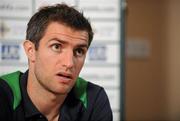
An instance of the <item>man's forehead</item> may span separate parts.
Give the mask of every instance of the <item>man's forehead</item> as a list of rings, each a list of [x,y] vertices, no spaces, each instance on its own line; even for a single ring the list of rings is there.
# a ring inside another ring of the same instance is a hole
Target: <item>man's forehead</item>
[[[87,35],[83,35],[83,34],[78,36],[74,35],[67,34],[63,33],[47,33],[47,35],[53,36],[59,38],[59,37],[62,38],[77,39],[87,41],[88,40],[88,36]]]
[[[89,39],[88,32],[84,30],[78,30],[63,24],[55,22],[51,23],[50,23],[47,28],[45,34],[48,35],[56,35],[63,36],[71,38],[86,40],[87,41]]]

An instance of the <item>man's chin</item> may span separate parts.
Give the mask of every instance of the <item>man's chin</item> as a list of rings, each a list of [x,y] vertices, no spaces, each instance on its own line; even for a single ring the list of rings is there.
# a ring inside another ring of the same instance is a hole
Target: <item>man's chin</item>
[[[62,89],[64,90],[60,89],[58,90],[54,90],[53,92],[57,95],[67,95],[70,91],[70,89]]]

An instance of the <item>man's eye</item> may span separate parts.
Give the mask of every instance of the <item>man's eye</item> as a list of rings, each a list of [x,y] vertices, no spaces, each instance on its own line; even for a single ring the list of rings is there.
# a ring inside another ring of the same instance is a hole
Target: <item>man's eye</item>
[[[75,56],[81,57],[82,56],[87,52],[83,49],[81,48],[77,48],[79,49],[76,49],[74,55],[75,53]]]
[[[52,50],[56,52],[60,52],[61,50],[61,45],[59,44],[53,44],[51,48],[52,48]]]

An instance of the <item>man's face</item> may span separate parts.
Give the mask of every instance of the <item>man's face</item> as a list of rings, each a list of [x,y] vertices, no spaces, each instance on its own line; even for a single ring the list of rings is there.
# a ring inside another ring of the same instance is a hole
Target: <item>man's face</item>
[[[39,45],[38,50],[35,51],[35,57],[33,63],[33,68],[35,80],[39,83],[42,88],[56,94],[66,94],[71,90],[75,83],[76,79],[78,76],[81,70],[85,60],[87,49],[88,51],[88,36],[87,32],[83,31],[77,31],[73,29],[62,24],[56,23],[58,22],[54,22],[49,24],[44,35],[40,41]]]

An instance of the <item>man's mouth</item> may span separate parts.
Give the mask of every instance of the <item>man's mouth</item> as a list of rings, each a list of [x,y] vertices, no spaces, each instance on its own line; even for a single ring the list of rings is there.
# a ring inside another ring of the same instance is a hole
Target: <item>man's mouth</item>
[[[71,78],[71,76],[70,75],[58,73],[57,75],[65,78]]]
[[[73,78],[72,74],[61,72],[57,74],[58,77],[60,82],[66,83],[72,80]]]

